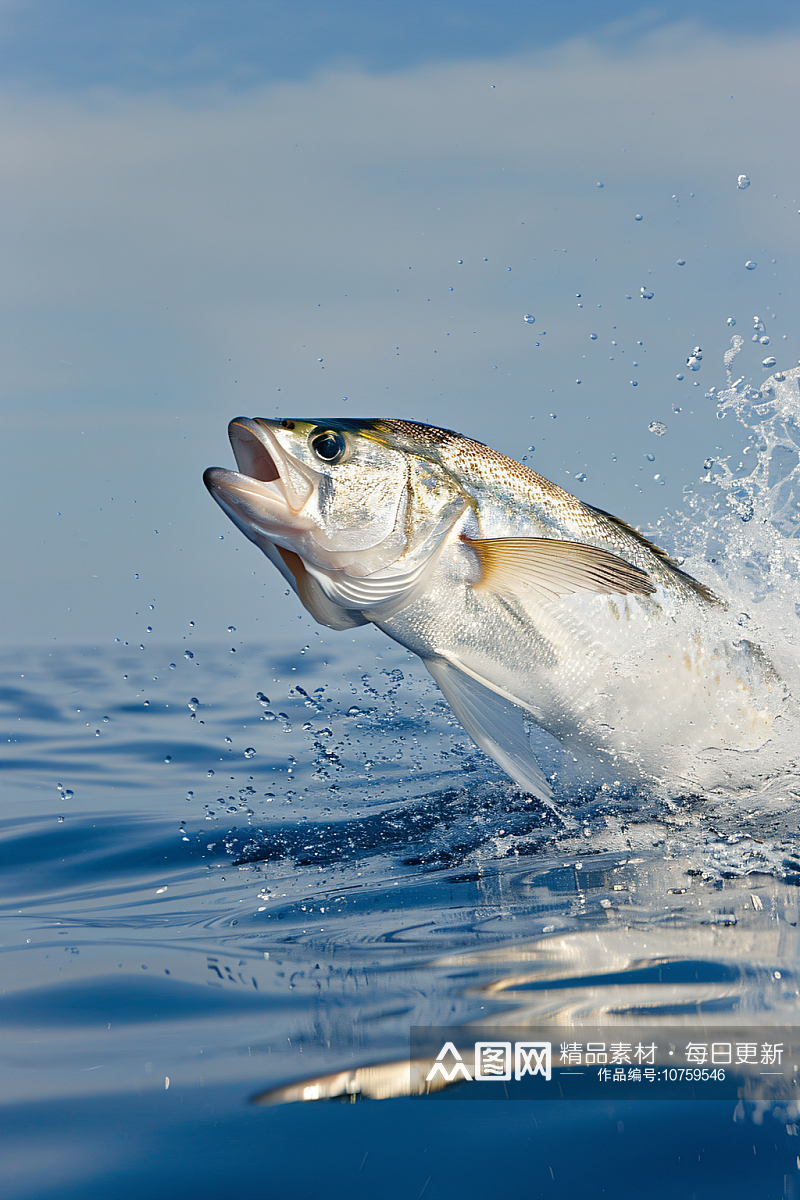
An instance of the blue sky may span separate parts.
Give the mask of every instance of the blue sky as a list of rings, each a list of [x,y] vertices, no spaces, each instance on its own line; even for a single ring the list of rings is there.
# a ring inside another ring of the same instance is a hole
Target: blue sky
[[[0,304],[3,556],[13,587],[4,591],[4,640],[43,643],[137,640],[148,622],[163,641],[182,637],[191,618],[199,638],[226,638],[229,623],[251,640],[298,614],[275,571],[228,525],[201,485],[203,468],[232,463],[224,429],[234,415],[396,415],[454,427],[529,463],[590,502],[650,529],[696,483],[705,457],[738,452],[737,431],[717,422],[708,388],[721,385],[732,316],[746,339],[739,370],[760,383],[766,349],[751,340],[754,314],[763,319],[781,367],[800,358],[798,297],[797,12],[795,5],[642,9],[621,5],[90,5],[30,3],[0,9],[6,69],[0,89],[4,162],[3,288]],[[704,348],[700,372],[685,368],[694,346]]]
[[[394,71],[428,63],[512,55],[543,50],[579,35],[613,46],[629,44],[645,32],[688,21],[701,28],[738,36],[761,37],[800,26],[800,10],[786,0],[673,0],[668,4],[642,4],[637,0],[564,0],[556,4],[542,0],[418,0],[401,3],[379,0],[217,0],[123,0],[111,4],[88,0],[13,0],[3,5],[2,32],[5,79],[26,88],[58,90],[102,86],[145,92],[153,88],[219,85],[239,89],[277,80],[306,78],[333,66],[359,67],[370,72]]]

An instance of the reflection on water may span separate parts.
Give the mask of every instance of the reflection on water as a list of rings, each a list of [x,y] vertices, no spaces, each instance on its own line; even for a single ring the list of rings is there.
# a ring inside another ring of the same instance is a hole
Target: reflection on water
[[[573,1024],[648,1019],[791,1023],[798,1013],[798,849],[793,796],[785,785],[754,799],[672,803],[621,795],[601,805],[577,802],[578,833],[523,797],[467,741],[429,685],[383,641],[366,639],[284,663],[200,648],[174,672],[158,650],[33,654],[6,679],[7,729],[0,885],[4,919],[2,1020],[11,1034],[5,1052],[6,1096],[29,1100],[123,1091],[235,1083],[245,1097],[284,1087],[283,1098],[344,1093],[400,1095],[419,1090],[406,1060],[410,1025],[480,1022]],[[267,721],[257,691],[265,693],[278,719]]]

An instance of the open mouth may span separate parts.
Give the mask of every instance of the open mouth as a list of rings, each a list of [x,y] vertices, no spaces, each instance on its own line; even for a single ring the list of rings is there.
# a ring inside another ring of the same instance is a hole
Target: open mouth
[[[254,423],[246,418],[236,418],[230,423],[228,431],[231,444],[238,468],[240,473],[252,479],[267,483],[278,481],[281,477],[275,460],[260,436],[253,428]]]
[[[222,468],[208,468],[204,474],[204,483],[214,498],[239,528],[254,541],[263,536],[270,538],[309,528],[313,523],[302,511],[318,482],[316,474],[285,452],[275,435],[268,419],[238,417],[229,423],[228,432],[238,470],[234,471]]]

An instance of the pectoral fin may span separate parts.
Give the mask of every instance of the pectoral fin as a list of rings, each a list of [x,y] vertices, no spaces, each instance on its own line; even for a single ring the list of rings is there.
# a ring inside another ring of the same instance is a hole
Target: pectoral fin
[[[645,572],[612,553],[591,545],[570,541],[533,538],[507,538],[473,539],[464,537],[463,541],[475,552],[481,567],[481,579],[473,586],[475,590],[486,590],[523,596],[532,592],[549,601],[557,600],[562,596],[582,591],[587,592],[649,595],[655,592],[655,587]]]
[[[551,803],[552,792],[542,771],[531,750],[523,710],[460,670],[458,666],[443,659],[426,659],[425,664],[450,705],[455,715],[474,742],[483,750],[524,790],[553,807]]]

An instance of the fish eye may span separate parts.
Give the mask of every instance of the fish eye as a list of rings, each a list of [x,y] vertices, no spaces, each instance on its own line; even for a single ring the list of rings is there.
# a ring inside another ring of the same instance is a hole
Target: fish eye
[[[317,457],[326,463],[335,463],[341,460],[346,450],[346,443],[342,434],[336,431],[327,430],[316,434],[310,440],[311,449]]]

